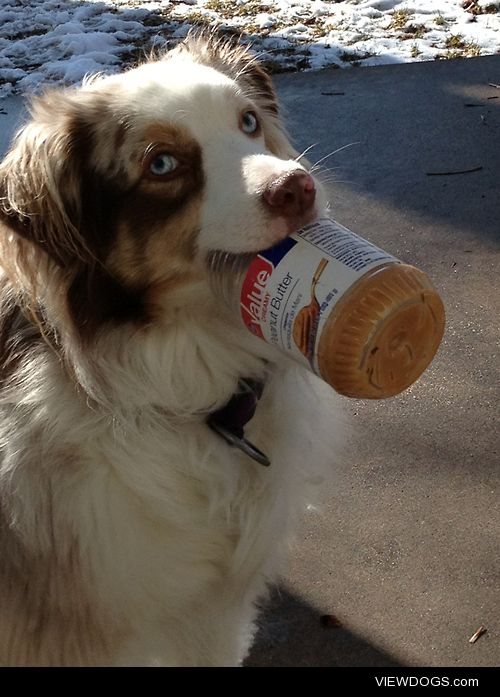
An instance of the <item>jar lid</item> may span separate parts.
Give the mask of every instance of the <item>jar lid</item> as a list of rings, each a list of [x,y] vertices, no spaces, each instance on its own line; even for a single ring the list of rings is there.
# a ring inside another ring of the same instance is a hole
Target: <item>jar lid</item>
[[[323,329],[318,348],[318,363],[322,376],[339,393],[349,397],[378,399],[393,396],[403,391],[416,381],[429,365],[437,351],[444,333],[445,315],[443,303],[426,274],[415,267],[404,264],[391,264],[375,271],[358,281],[337,304]]]

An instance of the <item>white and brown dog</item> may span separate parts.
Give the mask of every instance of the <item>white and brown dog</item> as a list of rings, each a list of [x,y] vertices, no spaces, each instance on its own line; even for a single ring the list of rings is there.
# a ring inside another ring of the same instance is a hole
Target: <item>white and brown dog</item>
[[[248,332],[214,291],[210,261],[215,251],[246,255],[271,246],[321,212],[324,195],[291,146],[282,127],[271,80],[249,52],[223,39],[194,35],[164,57],[116,76],[93,78],[80,89],[55,89],[32,101],[31,119],[18,135],[0,167],[0,665],[136,665],[223,666],[239,664],[250,646],[257,601],[282,567],[293,522],[301,514],[310,482],[334,462],[334,447],[340,436],[337,401],[328,387]],[[241,384],[248,384],[253,406],[243,405],[246,438],[268,456],[272,466],[264,467],[210,428],[211,417],[237,410]]]

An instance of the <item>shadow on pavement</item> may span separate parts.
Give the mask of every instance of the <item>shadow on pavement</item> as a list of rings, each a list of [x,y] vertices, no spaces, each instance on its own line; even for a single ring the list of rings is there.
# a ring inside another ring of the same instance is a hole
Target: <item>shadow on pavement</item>
[[[253,647],[244,665],[248,667],[395,667],[403,665],[385,652],[343,627],[324,628],[320,620],[321,613],[283,588],[277,588],[273,592],[269,601],[263,608],[258,624],[259,628]]]
[[[452,233],[455,228],[468,233],[468,242],[484,240],[498,245],[498,153],[500,139],[500,56],[486,56],[480,58],[376,67],[365,70],[332,70],[277,76],[276,80],[286,111],[286,120],[298,150],[317,144],[306,156],[312,162],[327,156],[323,163],[329,180],[334,217],[369,233],[373,206],[377,208],[379,223],[393,224],[397,214],[401,226],[441,225]],[[361,204],[364,196],[366,215]],[[359,207],[353,207],[354,195]]]

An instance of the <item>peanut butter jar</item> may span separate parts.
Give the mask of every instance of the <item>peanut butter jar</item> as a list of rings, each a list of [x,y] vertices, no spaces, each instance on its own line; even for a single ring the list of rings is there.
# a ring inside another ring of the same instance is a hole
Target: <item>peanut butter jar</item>
[[[253,334],[278,347],[319,375],[339,393],[348,397],[378,399],[396,395],[414,383],[429,365],[438,349],[444,332],[445,314],[442,301],[426,274],[413,266],[404,263],[332,220],[323,217],[292,234],[277,246],[259,253],[252,260],[241,285],[240,312],[244,323]]]

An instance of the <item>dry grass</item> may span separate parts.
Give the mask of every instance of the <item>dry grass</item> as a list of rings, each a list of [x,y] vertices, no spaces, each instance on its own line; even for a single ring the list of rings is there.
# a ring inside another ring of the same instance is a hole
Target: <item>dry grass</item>
[[[392,19],[391,23],[390,28],[400,30],[404,29],[410,18],[412,16],[410,11],[403,9],[397,10],[391,13],[391,17]]]

